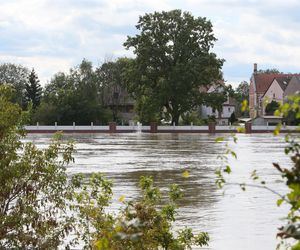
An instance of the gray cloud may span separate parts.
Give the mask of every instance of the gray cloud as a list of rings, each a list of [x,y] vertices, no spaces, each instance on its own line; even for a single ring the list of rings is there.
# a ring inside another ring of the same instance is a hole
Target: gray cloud
[[[300,50],[298,44],[300,37],[299,27],[300,17],[298,13],[300,2],[296,0],[266,0],[262,1],[254,0],[158,0],[38,0],[16,0],[0,1],[0,62],[6,61],[22,63],[31,67],[36,67],[44,82],[59,70],[65,70],[79,63],[84,58],[90,59],[96,64],[103,61],[106,55],[115,56],[132,55],[122,47],[127,35],[133,35],[136,31],[134,27],[138,20],[138,16],[146,12],[175,9],[181,9],[192,12],[195,16],[206,16],[212,21],[218,41],[214,49],[219,57],[227,59],[224,68],[224,75],[228,82],[236,83],[242,80],[248,80],[252,70],[252,64],[257,61],[261,68],[276,67],[284,71],[300,71]]]

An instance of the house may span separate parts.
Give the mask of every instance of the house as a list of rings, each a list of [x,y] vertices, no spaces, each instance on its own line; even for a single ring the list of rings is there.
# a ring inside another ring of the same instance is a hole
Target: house
[[[300,92],[300,75],[294,75],[290,80],[283,94],[284,101],[285,100],[287,100],[287,97],[291,95],[299,94]]]
[[[111,112],[112,110],[113,120],[118,122],[127,124],[131,119],[132,121],[135,115],[134,110],[134,101],[130,96],[125,88],[120,84],[112,84],[108,86],[103,90],[103,96],[102,100],[104,104],[104,106],[110,108]]]
[[[265,106],[263,104],[263,99],[266,93],[269,89],[275,79],[278,79],[271,88],[268,94],[278,97],[281,91],[278,85],[283,83],[280,79],[288,79],[294,76],[300,76],[299,74],[293,74],[271,73],[259,73],[257,69],[257,65],[255,62],[253,73],[250,79],[249,100],[249,110],[251,118],[262,117],[264,114],[264,110]]]
[[[262,98],[263,99],[262,106],[262,111],[263,115],[266,115],[266,111],[265,110],[267,105],[273,101],[277,102],[278,103],[283,103],[284,99],[284,92],[286,89],[292,77],[290,76],[281,76],[279,77],[275,77],[272,82],[271,84],[266,91]]]
[[[203,105],[201,107],[201,118],[206,119],[207,119],[211,117],[215,117],[218,125],[228,125],[229,123],[229,119],[234,111],[235,113],[236,104],[235,99],[231,97],[228,97],[226,101],[223,103],[222,107],[222,111],[220,112],[216,110],[211,107]],[[205,92],[207,93],[211,93],[216,92],[220,93],[224,91],[224,82],[221,83],[216,85],[216,84],[211,85],[207,91]]]
[[[252,120],[252,125],[257,126],[275,126],[282,122],[283,120],[283,118],[278,116],[269,115],[265,115],[265,116],[258,117]]]

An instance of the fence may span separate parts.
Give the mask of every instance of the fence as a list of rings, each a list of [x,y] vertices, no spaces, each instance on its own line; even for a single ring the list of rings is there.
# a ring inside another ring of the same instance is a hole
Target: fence
[[[54,126],[42,126],[38,124],[34,126],[25,126],[25,130],[29,133],[54,133],[57,131],[61,131],[65,133],[131,133],[135,132],[158,133],[232,133],[237,132],[238,126],[219,126],[214,123],[210,123],[206,126],[192,126],[194,125],[186,126],[159,126],[155,123],[152,123],[148,126],[142,126],[141,124],[130,126],[120,126],[113,122],[106,126],[94,126],[91,122],[91,126],[78,126],[74,123],[70,126],[66,126],[58,125],[56,122]],[[273,132],[276,126],[254,126],[250,123],[245,123],[245,129],[246,133],[264,133]],[[298,132],[298,126],[285,126],[281,128],[281,132]]]

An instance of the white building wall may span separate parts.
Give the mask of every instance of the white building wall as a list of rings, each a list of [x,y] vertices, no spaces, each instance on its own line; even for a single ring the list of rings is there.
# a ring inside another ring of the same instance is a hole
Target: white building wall
[[[203,105],[201,109],[202,113],[202,118],[206,119],[210,116],[215,116],[218,121],[218,124],[222,125],[226,125],[228,124],[228,120],[233,112],[235,112],[235,106],[223,106],[222,112],[221,115],[221,119],[219,119],[219,112],[217,111],[213,112],[212,108],[210,107],[204,106]]]
[[[234,111],[235,113],[235,107],[233,106],[223,106],[222,117],[223,118],[230,118],[231,115]]]
[[[210,116],[215,116],[217,118],[219,114],[218,115],[218,111],[213,112],[213,111],[211,107],[205,106],[203,105],[201,109],[202,113],[200,114],[202,114],[202,118],[206,119],[207,118]]]

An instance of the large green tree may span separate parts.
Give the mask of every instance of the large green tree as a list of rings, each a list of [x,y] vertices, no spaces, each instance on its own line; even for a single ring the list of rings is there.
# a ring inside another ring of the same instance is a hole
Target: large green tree
[[[208,85],[221,78],[221,68],[223,64],[223,60],[217,58],[216,54],[212,53],[211,49],[216,41],[211,22],[205,18],[192,16],[190,13],[179,10],[166,11],[150,13],[140,17],[136,28],[141,32],[135,36],[128,36],[127,41],[123,44],[128,49],[133,48],[136,59],[132,64],[130,83],[129,89],[143,106],[150,106],[150,112],[165,112],[171,116],[172,122],[178,123],[180,115],[196,107],[204,102],[203,96],[199,90],[200,87]]]

